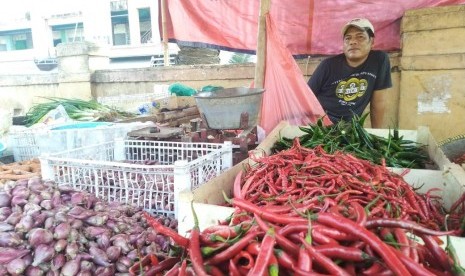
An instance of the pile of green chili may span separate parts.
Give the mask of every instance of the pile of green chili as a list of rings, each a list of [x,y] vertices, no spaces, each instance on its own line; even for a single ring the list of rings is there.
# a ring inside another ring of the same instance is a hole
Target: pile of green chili
[[[397,128],[389,131],[388,137],[383,137],[368,133],[363,126],[369,112],[361,116],[355,116],[350,122],[346,121],[341,121],[336,124],[324,126],[322,117],[314,124],[299,127],[305,134],[297,137],[303,147],[310,148],[314,148],[321,145],[327,153],[333,153],[337,151],[342,151],[350,153],[359,158],[371,161],[376,164],[384,164],[389,167],[412,168],[417,168],[421,169],[425,168],[432,163],[426,151],[426,146],[410,140],[407,140],[400,136]],[[293,138],[280,137],[273,147],[273,152],[276,152],[291,148],[293,143]]]

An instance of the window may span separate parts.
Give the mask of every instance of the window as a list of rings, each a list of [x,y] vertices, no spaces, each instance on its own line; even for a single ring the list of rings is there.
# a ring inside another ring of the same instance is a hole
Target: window
[[[140,8],[142,9],[138,9],[139,21],[140,37],[141,43],[148,43],[152,42],[152,34],[151,21],[151,17],[150,8]]]
[[[24,50],[33,48],[32,35],[31,29],[22,29],[18,30],[14,30],[10,31],[0,32],[0,51],[7,51]]]
[[[72,24],[56,25],[52,26],[53,40],[54,46],[56,47],[59,43],[66,42],[70,42],[83,41],[84,39],[83,23],[75,23],[77,24]]]
[[[128,12],[129,11],[126,10],[122,11],[112,11],[111,14],[112,29],[113,41],[113,45],[129,45],[130,43],[130,36],[128,16]]]

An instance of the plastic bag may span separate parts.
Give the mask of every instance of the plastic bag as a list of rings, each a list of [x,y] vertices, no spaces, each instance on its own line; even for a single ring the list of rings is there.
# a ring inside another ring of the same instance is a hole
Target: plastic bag
[[[323,109],[320,103],[307,84],[298,65],[287,48],[283,44],[279,38],[274,24],[269,15],[266,17],[267,32],[266,65],[265,80],[264,84],[265,92],[263,97],[260,122],[260,125],[268,134],[280,121],[285,120],[294,125],[304,125],[314,123],[325,114]],[[323,120],[326,125],[332,124],[325,115]]]
[[[51,110],[44,116],[40,119],[37,125],[55,125],[70,122],[74,121],[69,117],[69,116],[63,105],[59,104],[56,108]]]
[[[216,86],[208,85],[203,87],[202,87],[200,91],[203,92],[211,92],[223,89],[225,87],[220,86]]]
[[[194,89],[188,86],[184,85],[180,83],[174,83],[169,86],[168,89],[170,91],[171,95],[182,96],[192,96],[192,95],[196,94],[197,91]]]

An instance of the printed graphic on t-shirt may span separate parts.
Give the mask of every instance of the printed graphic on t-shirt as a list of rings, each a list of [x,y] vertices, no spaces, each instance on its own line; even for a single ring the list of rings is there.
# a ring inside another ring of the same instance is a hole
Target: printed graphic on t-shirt
[[[353,77],[346,81],[342,81],[337,85],[336,90],[336,96],[340,99],[345,100],[343,101],[349,102],[353,101],[359,97],[363,96],[366,91],[368,87],[368,83],[366,79],[361,79]]]

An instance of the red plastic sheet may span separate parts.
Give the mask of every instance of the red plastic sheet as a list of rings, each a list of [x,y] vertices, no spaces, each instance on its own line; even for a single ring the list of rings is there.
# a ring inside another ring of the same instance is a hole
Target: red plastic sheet
[[[342,51],[342,38],[340,31],[343,25],[352,18],[359,17],[365,17],[371,20],[375,28],[375,44],[373,48],[388,51],[400,49],[400,20],[406,10],[437,6],[464,4],[465,0],[393,0],[389,1],[373,0],[327,0],[323,1],[307,0],[293,0],[291,1],[271,1],[270,14],[276,25],[277,31],[285,47],[294,55],[336,54]],[[167,7],[168,15],[167,26],[169,39],[185,45],[206,45],[223,49],[248,51],[252,52],[256,50],[257,28],[259,5],[259,0],[167,0]]]
[[[299,67],[289,51],[280,40],[274,22],[268,15],[266,19],[267,30],[266,65],[264,86],[265,90],[262,103],[260,126],[268,133],[281,121],[285,120],[294,125],[304,125],[316,122],[318,118],[323,117],[324,111],[314,94],[311,91],[305,80]],[[332,123],[325,117],[324,117],[326,125]]]

